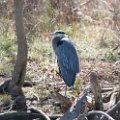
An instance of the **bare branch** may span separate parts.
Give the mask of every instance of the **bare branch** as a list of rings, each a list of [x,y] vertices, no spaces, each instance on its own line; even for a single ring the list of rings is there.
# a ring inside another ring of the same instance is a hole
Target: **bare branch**
[[[88,112],[87,118],[88,117],[95,115],[103,115],[109,119],[110,120],[115,120],[113,118],[106,113],[102,111],[92,111]],[[103,118],[102,120],[104,120]]]
[[[42,113],[44,112],[40,113],[42,112],[36,113],[35,113],[20,111],[22,112],[10,112],[4,113],[0,113],[0,120],[8,120],[12,119],[19,120],[17,119],[22,120],[29,120],[27,119],[32,120],[38,118],[40,118],[42,120],[51,120],[47,117],[45,117],[47,116]]]
[[[82,120],[84,120],[86,116],[86,110],[85,112],[86,106],[86,97],[88,94],[90,90],[90,86],[87,86],[84,90],[83,94],[77,99],[76,100],[74,104],[72,106],[63,116],[63,117],[60,118],[60,120],[72,120],[78,117]]]
[[[95,1],[93,0],[88,0],[84,2],[80,4],[80,5],[73,9],[73,11],[75,11],[80,8],[90,3],[91,2]]]

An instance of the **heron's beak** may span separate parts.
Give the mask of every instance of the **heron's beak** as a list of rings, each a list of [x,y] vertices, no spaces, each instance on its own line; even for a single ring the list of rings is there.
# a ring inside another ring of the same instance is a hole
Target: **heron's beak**
[[[46,37],[50,37],[54,34],[52,33],[43,33],[41,35]]]

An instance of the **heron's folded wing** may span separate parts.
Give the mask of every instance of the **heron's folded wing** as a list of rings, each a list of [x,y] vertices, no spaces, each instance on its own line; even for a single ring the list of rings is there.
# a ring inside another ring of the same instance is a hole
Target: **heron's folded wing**
[[[59,45],[57,49],[57,55],[58,63],[60,67],[61,71],[65,71],[66,70],[70,71],[74,73],[78,73],[79,71],[79,60],[75,49],[71,42],[64,40],[63,39],[63,44]]]

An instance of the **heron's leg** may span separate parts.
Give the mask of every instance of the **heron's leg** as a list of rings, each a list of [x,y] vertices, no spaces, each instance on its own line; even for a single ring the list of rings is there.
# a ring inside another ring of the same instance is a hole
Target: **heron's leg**
[[[73,95],[75,91],[74,86],[74,85],[70,88],[72,88],[72,93]]]
[[[67,86],[66,84],[65,91],[65,97],[66,95],[67,90]]]

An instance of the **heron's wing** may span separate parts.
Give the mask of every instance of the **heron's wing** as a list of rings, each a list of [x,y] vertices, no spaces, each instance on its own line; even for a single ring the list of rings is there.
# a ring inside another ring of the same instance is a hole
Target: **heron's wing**
[[[68,40],[68,41],[65,39],[66,40],[62,39],[63,43],[57,47],[57,56],[59,67],[60,65],[61,72],[68,71],[76,74],[77,73],[79,72],[79,60],[75,49],[72,43]]]

